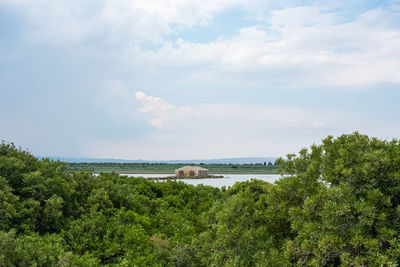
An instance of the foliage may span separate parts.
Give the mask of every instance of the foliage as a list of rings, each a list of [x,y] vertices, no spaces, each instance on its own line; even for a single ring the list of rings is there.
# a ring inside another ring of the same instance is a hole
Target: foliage
[[[0,266],[96,266],[100,265],[117,266],[398,266],[400,259],[400,146],[399,140],[385,141],[355,133],[336,138],[328,137],[322,143],[280,159],[276,163],[281,168],[281,172],[292,174],[272,184],[257,180],[238,183],[232,187],[220,189],[202,185],[194,186],[175,181],[155,182],[140,178],[121,176],[115,173],[103,173],[95,177],[88,172],[69,171],[65,163],[37,159],[30,154],[4,142],[0,146]]]

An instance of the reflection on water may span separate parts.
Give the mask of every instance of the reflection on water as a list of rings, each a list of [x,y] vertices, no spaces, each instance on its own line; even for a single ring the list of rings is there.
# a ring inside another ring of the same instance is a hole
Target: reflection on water
[[[272,183],[281,178],[281,175],[272,174],[272,175],[248,174],[212,174],[215,175],[221,175],[225,178],[216,178],[194,179],[180,179],[176,181],[181,181],[193,185],[197,185],[201,184],[220,188],[223,186],[229,187],[233,186],[237,182],[241,182],[249,180],[254,178]],[[164,177],[171,176],[171,174],[120,174],[125,175],[132,177],[142,177],[146,178],[159,177]],[[159,181],[165,181],[164,179]]]

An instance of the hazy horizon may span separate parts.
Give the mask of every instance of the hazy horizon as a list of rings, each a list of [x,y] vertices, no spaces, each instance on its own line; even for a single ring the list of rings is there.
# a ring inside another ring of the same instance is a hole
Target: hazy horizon
[[[274,162],[278,157],[249,157],[227,158],[206,158],[198,159],[170,159],[166,160],[148,159],[137,159],[105,158],[90,158],[70,157],[48,156],[43,156],[34,154],[34,156],[38,157],[39,159],[48,158],[65,162],[74,163],[79,163],[83,162],[92,163],[106,163],[110,162],[115,163],[163,163],[174,164],[189,163],[198,164],[202,163],[209,164],[215,163],[228,164],[249,164],[269,162]]]

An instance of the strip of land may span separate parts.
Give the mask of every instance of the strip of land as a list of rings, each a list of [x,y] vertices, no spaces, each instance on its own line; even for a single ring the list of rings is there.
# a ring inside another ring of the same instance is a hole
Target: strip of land
[[[189,163],[185,164],[176,164],[154,163],[68,163],[68,169],[76,171],[89,171],[93,173],[101,173],[114,172],[124,174],[173,174],[176,169],[189,165],[196,165]],[[260,164],[200,164],[201,167],[208,169],[209,174],[222,174],[220,173],[229,174],[278,174],[278,166],[274,165]]]

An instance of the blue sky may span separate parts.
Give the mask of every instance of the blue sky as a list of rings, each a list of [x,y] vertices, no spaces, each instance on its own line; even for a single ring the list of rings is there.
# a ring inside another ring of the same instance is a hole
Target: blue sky
[[[262,156],[281,156],[320,141],[323,137],[356,131],[384,139],[399,138],[400,132],[400,91],[400,1],[316,1],[206,0],[100,0],[0,0],[0,139],[13,142],[39,155],[47,156],[94,157],[137,159],[183,159]]]

